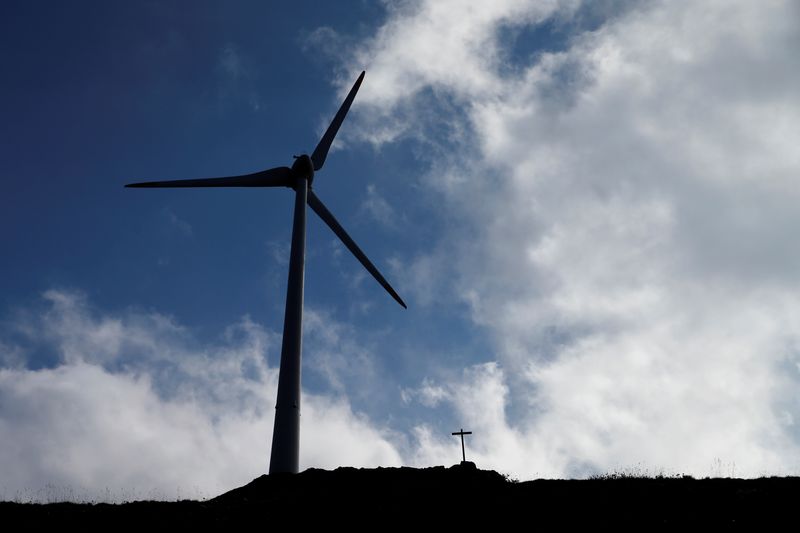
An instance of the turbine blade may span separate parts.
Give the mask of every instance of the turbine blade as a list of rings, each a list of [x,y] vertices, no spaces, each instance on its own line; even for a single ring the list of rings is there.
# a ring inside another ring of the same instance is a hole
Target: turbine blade
[[[309,188],[307,199],[308,204],[333,231],[360,262],[384,288],[403,308],[407,308],[407,306],[382,275],[356,244],[312,190]]]
[[[126,184],[125,187],[132,188],[160,188],[193,187],[269,187],[292,186],[291,169],[287,167],[277,167],[263,171],[245,175],[226,177],[164,181],[157,181]]]
[[[328,128],[316,147],[311,157],[314,164],[314,170],[320,170],[325,162],[327,154],[332,143],[352,103],[365,75],[365,71],[363,71],[358,78],[333,119]]]

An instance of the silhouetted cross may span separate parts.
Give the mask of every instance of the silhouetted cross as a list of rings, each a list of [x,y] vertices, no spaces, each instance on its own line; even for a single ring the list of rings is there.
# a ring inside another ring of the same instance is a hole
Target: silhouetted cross
[[[461,439],[462,449],[462,462],[466,462],[465,457],[464,439],[464,435],[468,435],[473,433],[470,431],[465,432],[462,427],[460,431],[461,432],[453,432],[452,435],[459,435]]]

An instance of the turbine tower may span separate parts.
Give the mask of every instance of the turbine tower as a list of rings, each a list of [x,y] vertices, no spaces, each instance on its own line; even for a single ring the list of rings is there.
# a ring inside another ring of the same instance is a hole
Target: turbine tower
[[[295,160],[291,167],[277,167],[251,174],[226,177],[135,183],[124,186],[135,188],[208,187],[289,187],[295,191],[295,198],[291,247],[276,409],[269,473],[297,473],[299,469],[299,443],[303,296],[305,249],[306,203],[324,221],[368,271],[403,308],[408,307],[314,192],[312,186],[315,173],[323,167],[329,149],[352,103],[365,75],[363,70],[311,155],[294,156]]]

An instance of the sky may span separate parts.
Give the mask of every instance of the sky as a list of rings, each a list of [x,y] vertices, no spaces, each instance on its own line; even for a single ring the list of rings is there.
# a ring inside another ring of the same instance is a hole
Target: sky
[[[75,2],[4,2],[0,8],[0,180],[0,436],[0,498],[41,500],[212,497],[267,472],[277,383],[293,199],[289,189],[129,190],[124,183],[238,174],[291,164],[293,154],[310,153],[361,69],[367,75],[313,189],[409,305],[406,311],[391,299],[312,212],[308,214],[300,468],[451,465],[460,460],[459,428],[474,432],[466,440],[467,459],[519,479],[581,478],[613,472],[749,477],[800,474],[800,250],[796,228],[800,226],[800,4],[790,0],[497,0],[406,0],[401,2],[87,1]]]

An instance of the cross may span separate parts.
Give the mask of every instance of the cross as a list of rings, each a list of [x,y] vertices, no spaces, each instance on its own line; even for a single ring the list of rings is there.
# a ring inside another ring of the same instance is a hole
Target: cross
[[[463,461],[461,462],[466,462],[465,458],[464,439],[464,435],[469,435],[473,433],[470,431],[465,432],[462,427],[459,432],[453,432],[452,435],[458,435],[461,437],[462,451],[462,457]]]

